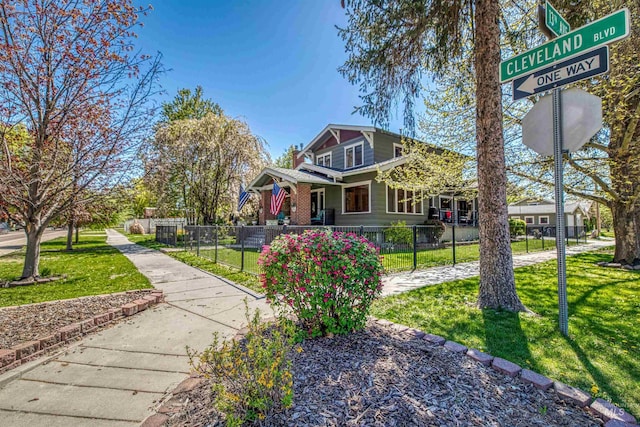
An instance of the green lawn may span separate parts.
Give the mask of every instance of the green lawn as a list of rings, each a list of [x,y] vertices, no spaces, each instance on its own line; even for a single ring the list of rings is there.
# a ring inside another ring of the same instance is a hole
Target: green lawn
[[[417,264],[418,268],[430,267],[451,264],[453,263],[453,248],[450,246],[442,249],[419,250],[417,253]],[[390,254],[382,249],[383,263],[386,272],[406,271],[412,269],[413,263],[413,250],[397,251]],[[555,239],[546,237],[544,240],[531,238],[527,241],[524,240],[511,243],[513,254],[520,254],[530,252],[536,252],[544,250],[555,250]],[[460,244],[456,245],[456,263],[475,261],[479,260],[479,244],[475,243],[473,244]],[[571,246],[578,244],[583,244],[584,242],[576,243],[575,239],[570,239],[568,245]]]
[[[601,268],[594,264],[599,261],[611,261],[611,252],[594,252],[568,258],[567,269],[570,338],[563,337],[558,331],[557,284],[556,261],[516,269],[516,279],[518,292],[523,302],[534,314],[518,314],[489,310],[479,310],[475,306],[478,290],[478,278],[456,281],[420,289],[377,301],[373,308],[373,315],[433,333],[509,360],[553,378],[588,391],[595,385],[599,390],[597,394],[623,407],[636,416],[640,416],[640,327],[640,272]]]
[[[240,272],[237,268],[231,268],[219,263],[214,263],[212,250],[202,249],[200,257],[196,256],[195,252],[189,252],[182,250],[165,252],[166,254],[184,263],[225,278],[259,293],[263,292],[256,275],[244,272]],[[155,249],[166,248],[167,246],[155,241],[155,236],[151,235],[134,235],[125,233],[126,237],[133,242],[143,246]],[[226,249],[219,252],[221,255],[220,262],[226,261],[232,266],[231,262],[237,262],[238,269],[240,265],[240,252]],[[257,271],[257,252],[253,253],[247,252],[245,255],[248,269],[250,266]],[[255,257],[254,261],[251,257]]]
[[[62,279],[48,283],[10,288],[0,288],[0,307],[79,297],[83,296],[104,294],[151,287],[149,282],[135,267],[129,260],[116,249],[106,244],[106,234],[92,232],[80,234],[80,243],[74,246],[74,252],[65,252],[65,237],[42,243],[41,248],[40,273],[44,276],[67,276]],[[0,281],[10,281],[20,277],[24,259],[24,251],[20,251],[0,257]]]

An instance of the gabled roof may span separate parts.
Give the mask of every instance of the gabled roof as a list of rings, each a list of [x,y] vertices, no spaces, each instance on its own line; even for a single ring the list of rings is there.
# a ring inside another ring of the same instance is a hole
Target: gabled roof
[[[320,176],[319,175],[292,169],[272,167],[265,167],[260,173],[247,187],[248,190],[257,191],[259,187],[266,185],[274,178],[280,182],[295,184],[300,183],[323,184],[335,184],[335,182],[331,179]]]
[[[371,126],[345,125],[337,124],[329,124],[310,142],[298,153],[297,157],[302,158],[309,151],[319,142],[324,141],[325,137],[330,134],[336,137],[336,131],[344,130],[357,131],[364,133],[372,133],[380,130],[375,127]],[[339,139],[337,143],[340,143]]]
[[[555,202],[551,201],[551,203],[532,205],[508,205],[508,215],[523,215],[527,214],[531,215],[550,214],[555,214]],[[569,202],[564,204],[564,214],[574,214],[579,209],[584,214],[588,213],[586,211],[580,202]]]

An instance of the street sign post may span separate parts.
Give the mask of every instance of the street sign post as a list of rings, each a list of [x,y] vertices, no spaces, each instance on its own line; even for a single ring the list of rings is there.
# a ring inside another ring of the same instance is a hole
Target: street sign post
[[[586,77],[587,72],[601,67],[595,64],[596,58],[599,63],[606,62],[599,56],[588,56],[565,62],[580,54],[627,37],[630,31],[630,19],[629,10],[625,8],[579,28],[561,35],[564,31],[569,29],[558,12],[548,2],[545,14],[539,13],[540,27],[550,40],[542,45],[503,61],[500,65],[500,82],[504,83],[526,76],[514,84],[514,96],[525,97],[529,94],[543,92],[542,87],[550,84],[553,89],[552,100],[552,116],[556,217],[556,239],[558,274],[559,327],[562,334],[568,337],[568,311],[566,277],[565,230],[563,177],[563,128],[562,89],[557,86],[569,83],[569,79],[574,77],[578,80]],[[550,67],[537,73],[541,68]]]
[[[545,23],[547,28],[551,31],[557,36],[562,36],[570,31],[570,27],[568,23],[560,14],[550,3],[549,1],[546,1],[545,8]]]
[[[568,84],[609,72],[609,50],[608,46],[604,46],[588,52],[539,70],[535,72],[513,80],[513,101],[518,100],[536,94],[564,86]]]
[[[596,47],[602,46],[627,37],[630,32],[629,11],[626,7],[618,11],[547,42],[540,46],[501,62],[500,67],[500,83],[506,83],[518,77],[532,73],[541,68],[584,52]]]

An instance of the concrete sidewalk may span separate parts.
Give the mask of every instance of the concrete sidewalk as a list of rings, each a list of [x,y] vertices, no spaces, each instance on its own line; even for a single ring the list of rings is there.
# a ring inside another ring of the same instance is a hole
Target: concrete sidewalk
[[[460,264],[436,267],[412,272],[406,272],[390,275],[383,278],[383,285],[382,296],[388,296],[397,294],[419,288],[456,280],[479,276],[479,261],[460,263]],[[557,258],[555,248],[552,250],[534,252],[526,254],[514,255],[513,260],[514,268],[532,265]],[[566,247],[566,255],[569,256],[584,252],[596,250],[603,247],[614,246],[615,240],[591,240],[586,244]]]
[[[145,419],[166,393],[187,377],[190,369],[185,346],[200,350],[212,343],[212,335],[215,330],[225,337],[232,336],[244,323],[244,299],[247,298],[250,309],[260,308],[266,317],[272,315],[264,299],[250,291],[182,263],[160,252],[134,245],[118,232],[108,230],[108,242],[126,255],[140,271],[149,278],[153,286],[165,292],[166,304],[161,304],[99,333],[88,336],[66,353],[19,375],[21,367],[0,376],[0,426],[135,426]]]

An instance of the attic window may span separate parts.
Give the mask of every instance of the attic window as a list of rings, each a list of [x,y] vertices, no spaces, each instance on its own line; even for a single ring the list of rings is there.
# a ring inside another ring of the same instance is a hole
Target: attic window
[[[331,167],[331,153],[325,153],[327,154],[317,156],[316,160],[316,164],[319,166],[327,167]]]
[[[364,145],[362,141],[360,143],[352,145],[348,147],[345,147],[345,169],[353,168],[359,166],[363,165],[363,149]]]

